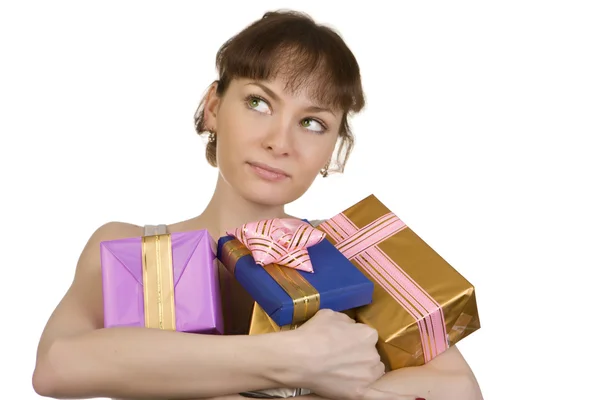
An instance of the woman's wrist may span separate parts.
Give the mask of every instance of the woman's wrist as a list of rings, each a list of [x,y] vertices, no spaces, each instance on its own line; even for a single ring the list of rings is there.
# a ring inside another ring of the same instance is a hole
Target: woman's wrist
[[[260,335],[264,339],[263,346],[266,349],[262,355],[264,363],[263,378],[272,383],[272,387],[262,389],[285,388],[295,388],[306,384],[303,370],[304,360],[302,356],[303,352],[298,350],[300,346],[305,346],[300,337],[300,331],[283,331],[274,333]],[[256,357],[261,357],[262,350]]]

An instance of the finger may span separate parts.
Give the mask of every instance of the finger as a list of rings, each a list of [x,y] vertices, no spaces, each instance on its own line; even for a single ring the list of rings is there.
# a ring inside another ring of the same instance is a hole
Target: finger
[[[346,314],[341,312],[335,312],[335,315],[342,321],[348,322],[354,324],[357,322]]]
[[[418,399],[425,400],[420,397],[416,395],[399,394],[391,392],[387,392],[372,388],[369,388],[361,399],[366,400],[416,400]]]
[[[373,367],[373,374],[378,377],[378,379],[385,375],[385,366],[383,362],[379,362],[376,366]]]
[[[360,323],[356,323],[357,329],[362,329],[365,333],[365,337],[370,338],[369,342],[373,344],[374,345],[378,342],[379,338],[379,336],[378,331],[369,326],[365,324]]]
[[[319,316],[333,319],[341,322],[356,323],[356,321],[348,316],[347,314],[341,312],[337,312],[330,309],[320,309],[315,315],[315,316],[319,315]]]

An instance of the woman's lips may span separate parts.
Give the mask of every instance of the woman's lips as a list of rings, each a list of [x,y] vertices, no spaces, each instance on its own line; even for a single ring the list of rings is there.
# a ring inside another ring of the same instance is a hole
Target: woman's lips
[[[289,176],[285,171],[260,163],[255,163],[249,162],[248,164],[254,173],[261,178],[265,180],[274,182],[281,181],[289,177]]]

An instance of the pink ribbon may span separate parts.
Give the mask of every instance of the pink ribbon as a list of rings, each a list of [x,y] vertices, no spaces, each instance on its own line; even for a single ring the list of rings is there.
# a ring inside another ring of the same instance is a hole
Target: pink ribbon
[[[227,231],[227,234],[235,237],[250,250],[256,263],[262,266],[276,264],[308,272],[314,272],[307,248],[315,245],[325,239],[326,234],[303,221],[290,218],[281,219],[277,218],[248,223],[232,231]]]
[[[445,319],[441,305],[404,271],[398,264],[379,248],[379,244],[406,228],[406,224],[395,215],[390,212],[360,228],[342,212],[318,226],[329,234],[342,254],[359,265],[415,319],[420,333],[424,360],[428,362],[448,348]]]

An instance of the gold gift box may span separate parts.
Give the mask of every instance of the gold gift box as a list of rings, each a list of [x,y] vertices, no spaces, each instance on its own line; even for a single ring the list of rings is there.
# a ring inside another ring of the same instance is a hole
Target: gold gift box
[[[327,233],[327,238],[358,268],[375,284],[372,304],[347,311],[356,321],[375,328],[379,334],[377,348],[388,370],[425,364],[478,329],[480,325],[474,286],[459,273],[373,195],[371,195],[339,214],[319,224],[318,228]],[[252,315],[249,334],[258,334],[296,328],[300,325],[278,327],[256,303]]]

